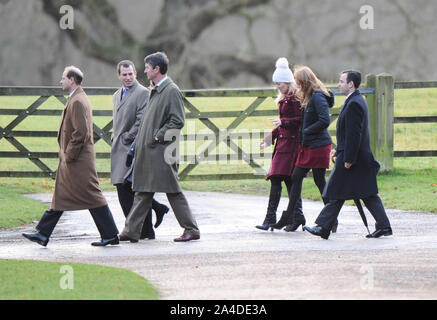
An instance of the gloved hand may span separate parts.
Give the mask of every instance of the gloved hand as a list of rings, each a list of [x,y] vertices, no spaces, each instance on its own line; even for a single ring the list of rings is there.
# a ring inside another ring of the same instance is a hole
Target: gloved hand
[[[129,154],[128,153],[126,160],[126,167],[130,167],[132,163],[133,159],[133,156]]]

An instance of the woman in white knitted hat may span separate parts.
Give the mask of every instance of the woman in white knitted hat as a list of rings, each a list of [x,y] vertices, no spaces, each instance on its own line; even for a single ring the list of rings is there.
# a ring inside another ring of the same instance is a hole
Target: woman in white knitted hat
[[[283,212],[282,216],[277,223],[269,226],[275,229],[281,229],[287,225],[289,220],[293,221],[292,229],[297,229],[301,224],[304,228],[306,221],[304,215],[295,211],[301,198],[301,193],[303,180],[308,174],[311,169],[314,181],[321,195],[326,184],[325,177],[326,169],[329,169],[330,154],[332,142],[328,129],[330,123],[329,108],[333,107],[334,103],[334,96],[317,77],[309,67],[305,66],[299,66],[294,71],[294,76],[296,79],[297,90],[296,95],[302,106],[303,116],[299,152],[291,178],[292,186],[289,195],[289,202],[287,210]],[[336,225],[332,228],[332,232],[336,232]],[[325,203],[328,199],[322,199]]]
[[[276,223],[276,212],[279,204],[282,191],[282,182],[286,183],[287,191],[290,192],[291,186],[291,177],[295,164],[298,153],[299,143],[299,135],[302,119],[301,106],[295,95],[296,89],[294,78],[288,62],[286,58],[279,58],[276,63],[276,68],[273,74],[272,79],[278,89],[278,96],[276,101],[279,111],[279,119],[271,119],[274,129],[261,143],[261,149],[275,143],[271,166],[266,178],[271,181],[271,186],[266,216],[262,225],[255,226],[262,230],[268,230],[270,224]],[[298,211],[302,214],[302,204],[300,199],[294,209]],[[288,221],[288,225],[292,225],[292,221]],[[290,231],[286,227],[286,231]]]

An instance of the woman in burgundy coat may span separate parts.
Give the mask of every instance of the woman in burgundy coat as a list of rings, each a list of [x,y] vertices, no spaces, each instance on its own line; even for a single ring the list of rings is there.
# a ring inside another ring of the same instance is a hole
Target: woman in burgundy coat
[[[271,119],[275,129],[261,143],[261,149],[276,142],[274,149],[271,166],[266,178],[271,181],[271,186],[266,216],[262,225],[255,226],[262,230],[268,230],[270,224],[276,223],[276,213],[279,203],[282,191],[282,182],[286,183],[287,191],[290,192],[291,186],[291,176],[294,168],[298,153],[299,145],[299,135],[302,119],[301,107],[300,103],[295,96],[295,87],[293,74],[289,68],[288,62],[286,58],[280,58],[276,63],[276,69],[273,75],[273,81],[276,85],[278,89],[278,97],[276,101],[279,111],[279,119]],[[302,214],[302,203],[300,198],[294,209]],[[292,231],[286,228],[285,231]],[[291,225],[292,221],[287,224]]]
[[[296,95],[301,103],[303,115],[301,134],[300,140],[301,144],[293,173],[291,177],[292,187],[289,193],[289,204],[287,209],[276,224],[269,226],[275,229],[281,229],[287,225],[289,220],[293,221],[292,229],[297,229],[300,225],[305,226],[306,221],[303,214],[296,214],[295,208],[301,196],[302,186],[303,181],[311,169],[313,174],[314,182],[322,195],[326,183],[325,178],[326,171],[329,167],[330,155],[332,141],[329,133],[327,129],[330,124],[329,110],[334,104],[334,96],[317,77],[310,68],[304,66],[296,69],[294,73],[298,89]],[[327,199],[322,198],[326,204]]]

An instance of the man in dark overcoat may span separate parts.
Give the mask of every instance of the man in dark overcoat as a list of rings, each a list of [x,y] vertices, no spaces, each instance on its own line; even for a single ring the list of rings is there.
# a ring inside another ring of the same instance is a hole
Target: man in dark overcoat
[[[305,227],[305,229],[312,234],[328,239],[333,225],[337,218],[345,200],[362,199],[365,205],[375,219],[377,228],[368,238],[375,238],[392,235],[392,230],[382,202],[378,195],[377,176],[380,166],[374,157],[370,147],[368,115],[368,105],[358,89],[361,83],[361,73],[352,70],[343,72],[340,77],[339,84],[340,92],[347,96],[338,118],[337,127],[337,148],[331,152],[332,161],[336,158],[334,168],[324,189],[323,198],[330,199],[315,221],[316,227]]]
[[[133,204],[134,198],[131,182],[126,181],[125,177],[129,169],[126,164],[129,150],[138,132],[142,117],[149,98],[149,90],[140,84],[137,80],[137,74],[135,66],[133,62],[128,60],[123,60],[117,64],[117,73],[122,85],[113,95],[113,132],[111,138],[111,183],[116,187],[120,205],[125,216],[127,218]],[[155,239],[155,234],[152,223],[151,209],[144,223],[141,233],[141,239]],[[152,206],[157,216],[156,227],[162,222],[164,214],[168,212],[169,208],[153,199]]]
[[[168,58],[164,53],[158,52],[145,57],[145,73],[152,82],[154,87],[151,91],[149,101],[145,111],[137,138],[134,159],[132,183],[132,188],[135,192],[134,204],[126,220],[124,229],[120,235],[120,240],[133,242],[139,240],[141,228],[147,213],[151,206],[154,193],[159,192],[166,193],[167,197],[179,224],[184,230],[183,235],[173,241],[182,242],[200,239],[200,233],[195,219],[179,184],[178,171],[179,161],[172,156],[174,149],[178,147],[180,131],[183,127],[185,122],[185,108],[182,95],[176,84],[167,76],[168,64]]]
[[[94,148],[92,111],[90,101],[81,86],[84,74],[77,67],[71,66],[66,68],[62,76],[61,83],[63,90],[70,94],[62,114],[60,127],[58,131],[59,155],[59,163],[56,175],[55,188],[50,209],[46,211],[36,227],[39,232],[32,234],[23,234],[24,237],[41,245],[46,246],[56,225],[64,211],[68,211],[88,209],[97,227],[101,237],[101,242],[92,242],[92,246],[105,246],[109,244],[114,245],[119,243],[118,230],[106,200],[100,189],[95,163],[96,157]]]

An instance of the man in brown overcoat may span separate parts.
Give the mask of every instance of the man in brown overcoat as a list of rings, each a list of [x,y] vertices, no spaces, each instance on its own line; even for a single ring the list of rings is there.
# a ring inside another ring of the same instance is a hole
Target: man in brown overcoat
[[[165,192],[178,222],[184,230],[183,235],[173,240],[180,242],[200,239],[200,234],[196,221],[178,182],[178,159],[172,158],[172,151],[178,147],[178,134],[185,124],[185,111],[182,94],[174,82],[167,76],[168,62],[167,55],[159,52],[145,57],[145,72],[154,85],[143,118],[137,139],[134,159],[133,182],[132,188],[135,192],[134,204],[125,224],[125,228],[120,235],[120,241],[137,241],[140,236],[141,228],[147,213],[151,206],[154,192]],[[172,141],[173,137],[177,141]]]
[[[92,242],[92,246],[105,246],[109,244],[114,245],[119,243],[118,231],[109,208],[100,188],[95,165],[95,155],[93,135],[93,123],[91,106],[87,96],[80,85],[83,79],[83,74],[77,67],[71,66],[65,69],[60,82],[63,89],[70,94],[62,114],[60,127],[58,133],[58,142],[60,147],[59,156],[59,164],[56,176],[55,187],[50,209],[46,211],[36,227],[39,232],[32,234],[23,234],[24,237],[41,245],[46,246],[53,231],[63,212],[67,211],[88,209],[97,227],[101,237],[101,242]]]

